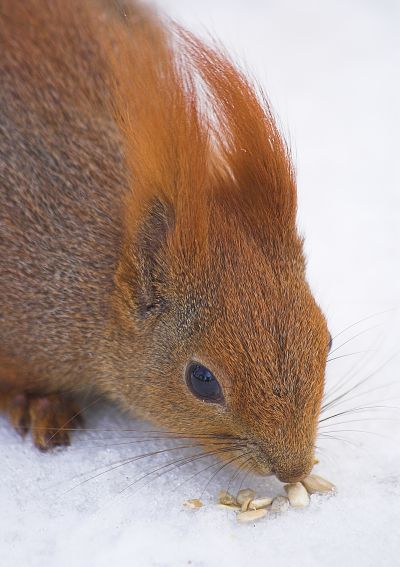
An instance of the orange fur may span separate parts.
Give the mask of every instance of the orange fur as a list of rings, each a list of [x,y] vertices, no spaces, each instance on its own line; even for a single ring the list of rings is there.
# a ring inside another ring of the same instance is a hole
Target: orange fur
[[[134,191],[129,197],[127,205],[129,212],[128,228],[136,225],[135,218],[142,205],[157,196],[169,201],[187,218],[190,209],[196,209],[195,221],[208,223],[208,209],[215,200],[221,199],[226,207],[234,211],[240,208],[241,217],[246,217],[252,230],[277,232],[294,226],[296,207],[296,195],[294,174],[287,147],[279,132],[266,97],[262,93],[260,98],[249,81],[220,50],[208,46],[178,26],[167,27],[151,12],[139,18],[135,8],[132,14],[124,10],[124,26],[119,20],[109,52],[115,79],[115,88],[113,100],[120,127],[124,134],[127,161],[133,177]],[[271,223],[260,222],[260,210],[271,217]]]
[[[302,241],[296,232],[296,187],[290,156],[266,99],[219,48],[205,44],[181,27],[165,22],[148,7],[97,0],[27,0],[21,3],[4,0],[0,3],[1,96],[0,113],[0,154],[5,165],[1,174],[0,213],[4,237],[0,242],[1,284],[0,357],[14,371],[8,381],[47,393],[93,387],[120,403],[122,407],[165,427],[188,435],[221,436],[245,447],[253,466],[262,473],[272,469],[282,480],[296,480],[308,473],[312,465],[329,336],[325,320],[306,283]],[[224,393],[224,404],[203,403],[191,394],[185,382],[185,369],[191,360],[203,363],[217,376]]]

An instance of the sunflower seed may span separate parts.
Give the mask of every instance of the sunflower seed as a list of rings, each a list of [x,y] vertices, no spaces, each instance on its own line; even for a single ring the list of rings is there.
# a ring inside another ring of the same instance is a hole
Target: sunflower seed
[[[203,505],[203,503],[198,499],[191,499],[186,501],[182,504],[186,507],[192,509],[197,509],[202,507]]]
[[[238,492],[236,499],[237,503],[241,506],[250,499],[251,500],[255,497],[255,493],[253,490],[249,489],[243,489]]]
[[[264,509],[259,509],[257,510],[250,510],[242,512],[239,512],[236,517],[238,521],[242,523],[251,522],[258,520],[266,516],[268,510]]]
[[[269,497],[264,497],[260,498],[257,498],[252,500],[249,504],[248,509],[251,510],[255,510],[265,508],[269,506],[272,502],[273,499]]]
[[[327,480],[317,475],[309,475],[301,481],[304,486],[308,492],[308,493],[312,494],[317,493],[326,493],[336,491],[336,486]]]
[[[233,495],[232,495],[228,492],[224,490],[221,490],[219,494],[218,500],[219,504],[224,505],[230,507],[239,507],[239,506],[236,500]]]
[[[217,504],[217,507],[222,509],[226,509],[232,511],[238,511],[239,507],[237,506],[221,504]]]
[[[303,508],[309,505],[310,501],[309,495],[305,487],[299,482],[295,483],[291,483],[284,486],[286,492],[291,506],[297,508]]]

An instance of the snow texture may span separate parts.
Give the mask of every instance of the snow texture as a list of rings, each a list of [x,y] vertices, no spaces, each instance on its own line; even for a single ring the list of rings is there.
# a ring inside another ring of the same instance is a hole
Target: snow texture
[[[346,396],[348,400],[327,411],[326,416],[348,409],[370,406],[400,406],[399,357],[394,357],[399,347],[400,216],[398,151],[399,111],[399,3],[395,0],[325,0],[245,0],[159,0],[164,10],[204,36],[207,30],[221,39],[254,74],[267,90],[285,131],[289,132],[298,171],[299,201],[299,224],[306,237],[309,280],[328,318],[333,337],[353,323],[357,323],[334,340],[335,355],[359,353],[334,360],[328,364],[328,390],[344,378],[340,393],[369,375],[369,380]],[[314,470],[338,484],[336,497],[313,496],[310,508],[248,525],[238,525],[232,513],[212,505],[220,488],[227,488],[234,471],[225,470],[206,485],[217,466],[198,472],[215,461],[198,460],[157,477],[165,468],[136,482],[146,473],[184,455],[178,450],[123,465],[88,481],[117,462],[150,451],[172,447],[171,441],[155,440],[132,443],[134,433],[122,430],[152,428],[119,415],[114,407],[96,405],[88,412],[87,427],[95,430],[74,434],[71,448],[51,454],[41,454],[32,447],[30,439],[21,440],[0,417],[2,480],[0,487],[0,562],[3,567],[35,566],[157,566],[161,567],[241,565],[306,566],[400,566],[400,412],[384,407],[341,415],[325,422],[321,432],[341,438],[320,437],[321,463]],[[243,485],[255,487],[261,496],[283,492],[278,480],[246,478]],[[183,509],[182,501],[200,496],[207,505],[198,511]],[[238,490],[241,476],[231,481],[231,490]]]

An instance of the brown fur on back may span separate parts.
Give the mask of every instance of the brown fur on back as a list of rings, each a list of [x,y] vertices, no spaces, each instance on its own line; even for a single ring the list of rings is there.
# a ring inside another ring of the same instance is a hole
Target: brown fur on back
[[[151,10],[135,5],[73,0],[28,0],[22,3],[0,1],[0,134],[0,282],[1,288],[0,357],[29,374],[29,388],[36,383],[49,390],[94,386],[136,413],[166,427],[184,432],[228,435],[247,443],[260,470],[274,470],[283,478],[300,478],[310,470],[323,383],[328,340],[325,320],[306,283],[302,243],[295,228],[296,188],[290,157],[267,102],[219,48],[207,46],[177,26],[163,23]],[[185,368],[192,359],[206,365],[218,378],[224,391],[224,405],[199,402],[185,384]]]
[[[91,369],[94,352],[107,317],[108,298],[113,286],[112,280],[121,239],[120,211],[122,195],[126,187],[125,173],[122,164],[119,135],[109,110],[107,82],[107,64],[92,29],[84,3],[72,0],[67,2],[38,0],[19,2],[3,0],[0,4],[0,219],[1,352],[3,357],[18,359],[21,366],[30,368],[31,380],[74,388],[97,374],[97,364]]]

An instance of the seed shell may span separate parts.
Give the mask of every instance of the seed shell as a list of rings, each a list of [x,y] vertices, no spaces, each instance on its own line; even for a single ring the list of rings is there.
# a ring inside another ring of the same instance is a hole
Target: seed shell
[[[248,500],[252,500],[255,496],[255,492],[253,490],[249,489],[243,489],[238,492],[236,499],[237,503],[241,506]]]
[[[306,489],[309,494],[320,493],[327,493],[331,492],[336,491],[336,486],[329,481],[317,475],[310,475],[302,480],[302,483]]]
[[[257,498],[252,500],[249,504],[248,509],[251,510],[255,510],[265,508],[272,504],[273,499],[269,497],[260,497],[262,498]]]
[[[262,518],[266,516],[268,510],[264,509],[259,509],[257,510],[250,510],[242,512],[239,512],[236,517],[238,522],[245,523],[249,522],[253,522]]]
[[[191,499],[186,501],[182,504],[186,507],[192,509],[197,509],[202,507],[203,505],[202,501],[199,499]]]
[[[239,506],[236,500],[233,495],[228,492],[224,490],[220,490],[219,496],[218,500],[219,504],[232,507],[239,507]]]
[[[284,487],[291,506],[295,508],[303,508],[308,506],[310,502],[310,498],[308,493],[305,487],[299,482],[295,483],[286,484]]]

